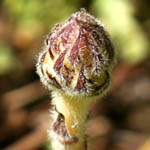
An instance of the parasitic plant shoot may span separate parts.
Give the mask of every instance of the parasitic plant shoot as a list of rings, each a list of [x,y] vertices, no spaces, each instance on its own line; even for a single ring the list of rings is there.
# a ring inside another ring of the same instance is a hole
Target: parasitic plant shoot
[[[51,115],[53,120],[50,126],[49,132],[49,136],[51,141],[52,149],[55,150],[88,150],[87,146],[85,132],[85,128],[88,111],[89,106],[91,102],[103,96],[108,90],[111,80],[111,74],[115,56],[114,49],[111,41],[103,24],[98,20],[85,11],[85,9],[81,9],[80,11],[73,14],[63,24],[59,24],[54,27],[49,35],[47,36],[44,49],[39,55],[37,66],[37,72],[40,77],[42,83],[51,91],[52,95],[52,103],[53,107],[51,111]]]

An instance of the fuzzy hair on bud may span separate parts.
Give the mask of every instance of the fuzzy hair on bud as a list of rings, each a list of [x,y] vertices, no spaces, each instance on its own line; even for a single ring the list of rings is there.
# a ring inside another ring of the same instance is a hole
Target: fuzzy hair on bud
[[[73,14],[63,24],[59,24],[54,27],[51,32],[46,38],[44,50],[40,53],[37,65],[37,71],[44,85],[50,90],[58,90],[64,92],[68,95],[77,96],[75,95],[88,96],[96,96],[101,94],[108,88],[110,81],[110,75],[114,61],[114,49],[111,41],[103,24],[97,19],[92,16],[88,13],[87,13],[85,9],[81,9],[80,11]]]

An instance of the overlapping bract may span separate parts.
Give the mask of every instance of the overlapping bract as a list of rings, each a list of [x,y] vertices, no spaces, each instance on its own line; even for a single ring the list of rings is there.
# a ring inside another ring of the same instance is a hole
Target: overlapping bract
[[[55,89],[63,91],[69,95],[77,95],[79,94],[85,96],[89,96],[98,95],[102,93],[109,86],[111,69],[114,62],[114,49],[105,29],[103,25],[99,21],[89,14],[83,9],[82,10],[74,14],[68,19],[66,20],[64,24],[58,24],[46,38],[46,45],[44,50],[40,53],[37,66],[37,71],[40,77],[42,82],[51,90]]]

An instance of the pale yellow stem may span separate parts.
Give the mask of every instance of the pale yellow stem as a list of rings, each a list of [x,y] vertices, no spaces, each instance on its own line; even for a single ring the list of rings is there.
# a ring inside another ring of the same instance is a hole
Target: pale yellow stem
[[[85,140],[86,142],[85,135],[85,130],[86,120],[88,112],[88,108],[90,103],[90,101],[85,99],[84,100],[80,98],[67,96],[60,94],[59,95],[55,93],[52,101],[53,105],[55,105],[57,111],[64,116],[65,126],[68,133],[70,137],[75,137],[76,139],[76,141],[72,143],[67,144],[63,143],[58,139],[52,135],[50,135],[52,143],[53,150],[85,150]],[[58,146],[58,145],[60,145],[59,149]],[[57,143],[57,147],[56,145]]]

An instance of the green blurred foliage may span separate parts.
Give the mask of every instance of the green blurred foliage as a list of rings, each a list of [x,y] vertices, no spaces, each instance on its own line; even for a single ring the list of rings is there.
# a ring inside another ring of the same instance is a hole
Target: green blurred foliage
[[[122,59],[124,62],[129,63],[139,63],[143,61],[149,54],[149,44],[150,44],[145,36],[144,31],[143,33],[142,28],[139,23],[133,15],[135,13],[133,13],[135,8],[132,4],[131,1],[125,0],[94,0],[92,5],[91,8],[94,13],[97,14],[98,18],[102,18],[101,19],[105,24],[110,32],[112,37],[114,40],[116,49],[118,50],[118,54],[121,60]]]
[[[11,49],[6,45],[4,44],[0,44],[0,75],[6,74],[16,70],[19,68],[19,62],[16,57],[13,53]]]
[[[15,22],[17,27],[23,29],[21,30],[25,29],[29,30],[33,35],[33,32],[36,36],[39,33],[43,34],[42,33],[45,29],[46,28],[51,28],[57,22],[58,22],[62,21],[72,13],[74,9],[74,6],[70,7],[67,7],[66,2],[65,4],[63,0],[21,0],[4,0],[4,6],[7,10]]]

